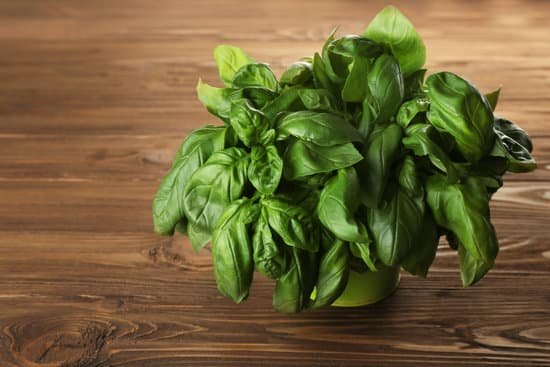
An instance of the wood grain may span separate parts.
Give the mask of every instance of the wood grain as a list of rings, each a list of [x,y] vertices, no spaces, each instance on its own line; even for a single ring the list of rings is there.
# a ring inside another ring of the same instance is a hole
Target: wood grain
[[[289,316],[273,313],[271,306],[272,283],[257,274],[249,300],[237,306],[217,293],[208,252],[195,255],[185,237],[162,238],[152,233],[150,210],[153,194],[182,138],[193,128],[216,121],[205,112],[195,97],[194,88],[199,76],[214,84],[217,79],[211,52],[215,44],[231,43],[249,50],[256,59],[269,62],[278,72],[295,59],[319,49],[332,27],[340,24],[340,34],[359,33],[384,1],[249,1],[168,0],[0,1],[0,281],[0,367],[148,366],[550,366],[550,61],[549,26],[550,1],[422,1],[395,3],[412,18],[428,47],[428,67],[433,71],[448,69],[464,75],[486,91],[504,87],[498,112],[518,122],[533,135],[539,169],[527,175],[507,175],[505,188],[494,197],[492,215],[502,248],[495,268],[481,283],[467,290],[460,287],[456,255],[443,244],[427,280],[404,275],[396,295],[379,304],[355,309],[329,309]]]

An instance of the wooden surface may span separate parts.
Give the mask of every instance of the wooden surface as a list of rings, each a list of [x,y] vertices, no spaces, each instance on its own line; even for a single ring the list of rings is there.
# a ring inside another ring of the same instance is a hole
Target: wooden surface
[[[152,197],[182,138],[192,129],[214,120],[195,99],[195,86],[199,76],[212,83],[218,81],[212,57],[213,46],[224,43],[239,45],[280,72],[285,64],[319,49],[332,27],[340,24],[340,34],[359,33],[383,2],[263,0],[242,2],[195,0],[176,1],[68,0],[53,1],[1,0],[0,5],[0,366],[143,366],[550,366],[550,29],[548,1],[414,1],[399,5],[413,20],[427,45],[429,69],[459,72],[486,91],[504,86],[499,112],[518,122],[533,135],[539,170],[526,175],[507,175],[505,188],[495,196],[491,212],[502,247],[495,269],[477,287],[461,289],[455,255],[442,246],[428,280],[403,276],[400,288],[392,298],[368,308],[330,309],[289,316],[273,313],[271,306],[272,283],[257,275],[249,300],[238,306],[217,294],[208,252],[195,255],[184,237],[162,238],[153,233],[150,212]]]

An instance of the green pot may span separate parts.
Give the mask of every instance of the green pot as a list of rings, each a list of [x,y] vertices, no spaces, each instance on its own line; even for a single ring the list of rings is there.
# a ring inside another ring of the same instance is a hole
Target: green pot
[[[400,279],[400,267],[384,267],[375,272],[368,271],[361,273],[350,270],[348,282],[346,287],[340,297],[331,305],[338,307],[357,307],[372,304],[380,301],[388,297],[397,289]],[[315,299],[316,293],[315,289],[310,298]]]

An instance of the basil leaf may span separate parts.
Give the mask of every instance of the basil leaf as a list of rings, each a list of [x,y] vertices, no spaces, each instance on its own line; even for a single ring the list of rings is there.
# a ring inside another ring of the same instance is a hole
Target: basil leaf
[[[408,126],[419,113],[426,112],[429,106],[429,100],[422,98],[417,98],[405,102],[401,105],[398,111],[396,119],[397,123],[404,128],[407,128]]]
[[[322,89],[317,89],[299,88],[297,90],[298,96],[301,102],[303,107],[302,109],[308,110],[325,111],[335,113],[339,113],[335,100],[331,93],[326,90]]]
[[[531,139],[527,133],[521,128],[517,125],[511,121],[501,117],[495,117],[494,124],[495,130],[499,131],[515,141],[526,149],[531,154],[533,147]]]
[[[357,199],[360,194],[360,189],[358,177],[353,167],[348,167],[338,171],[337,175],[330,179],[322,190],[317,208],[317,212],[319,219],[324,226],[328,229],[338,238],[346,241],[355,242],[366,242],[368,239],[368,234],[363,224],[355,220],[355,215],[360,203]]]
[[[226,86],[231,87],[234,76],[240,68],[248,64],[254,63],[254,60],[241,49],[236,47],[225,45],[218,45],[214,51],[214,56],[218,69],[221,80],[224,82]]]
[[[232,104],[231,111],[230,123],[241,141],[248,147],[250,147],[254,144],[260,142],[260,137],[269,129],[269,125],[265,119],[262,112],[256,109],[249,104],[247,100],[243,99]]]
[[[276,198],[262,199],[262,206],[265,208],[270,227],[279,235],[288,246],[296,247],[305,250],[316,252],[319,248],[319,241],[313,223],[311,216],[303,207]]]
[[[373,242],[369,242],[357,243],[351,243],[349,244],[351,252],[355,257],[362,259],[364,265],[366,265],[367,269],[371,271],[378,271],[376,264],[376,259],[370,247]]]
[[[491,154],[493,160],[500,158],[504,158],[507,163],[507,170],[519,173],[533,171],[536,167],[536,163],[530,153],[533,147],[532,142],[528,134],[518,126],[512,122],[503,118],[495,117],[495,131],[497,138]]]
[[[230,202],[240,198],[245,188],[246,182],[246,174],[250,158],[247,152],[241,148],[231,147],[213,154],[204,165],[195,171],[185,187],[183,194],[184,211],[189,221],[204,230],[213,231],[220,216]]]
[[[280,122],[278,128],[278,139],[282,140],[292,136],[296,137],[302,140],[310,142],[320,146],[332,146],[357,141],[361,141],[361,137],[357,130],[350,124],[339,116],[328,113],[308,111],[300,111],[286,115]]]
[[[262,87],[246,87],[242,89],[242,97],[243,97],[251,101],[255,108],[261,109],[263,108],[276,98],[277,98],[278,94],[266,88]]]
[[[233,78],[232,84],[236,87],[263,87],[273,92],[277,92],[279,88],[279,84],[274,74],[267,64],[259,63],[254,63],[245,65],[238,69]]]
[[[302,207],[277,198],[271,198],[267,199],[262,199],[262,206],[265,208],[270,227],[280,236],[287,245],[309,251],[315,252],[319,249],[318,229],[314,228],[313,220],[310,214]]]
[[[368,73],[368,86],[373,98],[376,100],[379,107],[379,114],[377,117],[377,122],[388,122],[392,116],[396,114],[404,96],[404,85],[403,76],[396,60],[390,55],[384,54],[377,58],[372,67]]]
[[[362,200],[365,205],[371,207],[376,207],[382,198],[383,192],[386,187],[392,166],[399,157],[399,153],[401,148],[400,143],[402,134],[402,130],[400,126],[396,124],[390,124],[386,125],[378,125],[369,137],[364,153],[365,159],[358,164],[357,168],[362,185]]]
[[[217,88],[204,83],[200,78],[197,87],[197,94],[199,99],[209,112],[225,121],[229,119],[231,107],[231,101],[239,98],[243,95],[241,91],[230,88]]]
[[[383,48],[379,45],[363,37],[351,35],[332,41],[328,46],[326,51],[330,64],[339,78],[333,78],[338,84],[342,84],[341,80],[344,80],[341,91],[342,100],[346,102],[362,102],[368,94],[368,86],[364,81],[364,76],[368,74],[371,62],[371,60],[379,56],[383,52]]]
[[[490,106],[492,111],[494,112],[496,108],[499,98],[501,89],[499,87],[498,89],[492,92],[485,95],[485,97],[488,102]]]
[[[288,259],[282,244],[279,244],[270,229],[266,210],[262,208],[262,213],[256,224],[253,239],[253,253],[254,263],[257,270],[266,276],[273,279],[278,279],[284,274],[288,267]]]
[[[287,68],[281,76],[280,81],[281,85],[309,85],[313,80],[313,67],[311,63],[303,61],[299,61],[292,64]]]
[[[406,131],[406,135],[402,140],[403,146],[407,149],[411,150],[416,156],[427,156],[433,165],[442,171],[446,173],[450,182],[456,182],[458,178],[458,174],[453,163],[447,155],[436,143],[432,138],[432,137],[435,132],[433,126],[422,124],[409,126]]]
[[[475,177],[467,177],[460,183],[449,184],[444,176],[435,174],[426,180],[426,200],[438,225],[452,231],[456,236],[458,240],[473,257],[482,261],[490,267],[493,263],[498,251],[498,244],[493,225],[491,225],[488,201],[489,197],[485,188],[480,179]]]
[[[332,40],[325,46],[325,52],[323,56],[327,55],[333,65],[333,69],[342,71],[339,73],[342,77],[346,76],[349,70],[349,66],[353,59],[357,57],[362,57],[368,59],[373,59],[381,55],[384,51],[384,47],[364,37],[356,35],[347,35],[338,39]]]
[[[294,313],[298,312],[307,306],[311,294],[317,277],[317,255],[297,248],[291,248],[291,262],[288,269],[282,277],[277,280],[273,296],[273,306],[277,311],[287,313]]]
[[[491,153],[491,156],[504,157],[507,161],[507,168],[509,171],[519,173],[533,171],[536,167],[536,163],[527,149],[516,141],[500,131],[495,129],[497,137],[494,148]]]
[[[327,89],[332,92],[338,91],[329,77],[326,64],[318,53],[315,53],[313,61],[313,71],[315,84],[317,88]]]
[[[367,219],[370,231],[374,240],[378,257],[385,265],[391,266],[400,264],[410,252],[414,245],[414,241],[420,229],[424,212],[424,195],[421,183],[416,171],[415,163],[410,157],[406,157],[399,172],[399,185],[390,184],[388,199],[381,208],[369,208],[367,212]]]
[[[424,79],[427,69],[420,69],[405,77],[404,78],[404,100],[406,100],[420,97],[424,97],[426,93],[424,89]]]
[[[323,111],[335,113],[340,113],[337,107],[336,102],[331,93],[323,89],[314,89],[299,87],[290,87],[284,89],[279,96],[265,106],[262,111],[268,119],[272,120],[280,114],[283,115],[287,112],[291,112],[307,110]]]
[[[266,117],[270,120],[275,120],[276,116],[283,115],[287,112],[302,110],[303,107],[299,98],[298,92],[301,87],[289,87],[282,90],[279,96],[274,99],[263,108],[262,107],[262,111]]]
[[[356,57],[350,65],[350,71],[347,77],[341,93],[342,95],[342,100],[346,102],[362,102],[366,98],[368,91],[368,84],[364,82],[364,76],[368,74],[370,64],[368,59],[361,57]]]
[[[229,204],[221,216],[212,236],[212,257],[217,285],[220,292],[224,295],[232,298],[237,304],[247,298],[249,290],[253,277],[253,262],[251,245],[247,227],[242,218],[246,210],[250,210],[251,202],[247,199],[241,199]]]
[[[477,258],[468,251],[463,245],[459,243],[458,248],[459,257],[460,265],[460,271],[462,283],[464,287],[472,285],[484,277],[487,272],[493,267],[492,263],[487,263],[482,260]]]
[[[211,238],[211,231],[204,229],[199,226],[192,223],[187,223],[187,234],[194,250],[198,252],[207,245]]]
[[[347,284],[349,273],[349,252],[348,245],[344,242],[340,240],[336,240],[328,250],[320,257],[318,275],[316,286],[316,296],[311,306],[313,308],[320,308],[332,304],[343,292]]]
[[[404,90],[403,79],[399,66],[393,57],[389,55],[382,55],[376,59],[368,74],[368,90],[362,106],[362,113],[358,128],[363,137],[368,137],[373,129],[376,123],[387,123],[391,121],[396,114],[403,99]]]
[[[153,201],[153,213],[154,227],[156,232],[164,235],[173,233],[174,228],[178,222],[185,221],[184,202],[184,189],[190,177],[209,157],[213,153],[224,148],[227,130],[225,127],[216,127],[209,125],[208,126],[192,131],[186,138],[177,152],[173,162],[172,167],[161,183]]]
[[[488,153],[494,143],[493,123],[494,119],[491,109],[484,97],[478,92],[476,88],[467,81],[452,73],[442,72],[430,76],[427,81],[428,93],[431,103],[428,118],[431,124],[439,130],[446,132],[453,136],[456,141],[458,149],[469,162],[476,162]]]
[[[323,187],[326,182],[330,179],[331,175],[330,173],[318,173],[320,174],[315,174],[307,176],[296,178],[293,182],[298,184],[299,186],[311,189],[319,189]]]
[[[284,163],[283,174],[288,180],[294,180],[298,178],[320,173],[330,172],[342,168],[351,166],[362,160],[362,156],[357,150],[352,143],[343,144],[324,147],[300,140],[292,140],[289,144],[283,158]]]
[[[407,256],[403,260],[401,264],[403,268],[411,274],[426,277],[429,269],[433,261],[434,261],[439,241],[439,236],[437,227],[432,216],[429,211],[425,211],[421,227],[414,241],[412,248]]]
[[[375,17],[369,24],[364,33],[365,37],[374,41],[385,45],[390,48],[393,54],[397,59],[404,74],[408,75],[418,70],[425,64],[426,52],[424,44],[411,22],[398,9],[393,6],[387,6],[380,12]]]
[[[272,194],[276,189],[281,179],[283,167],[283,161],[279,155],[276,147],[272,145],[265,147],[257,145],[252,148],[250,164],[248,168],[248,179],[256,189],[259,192],[263,194]]]
[[[343,84],[344,80],[343,76],[338,74],[332,64],[330,54],[332,49],[335,42],[339,42],[337,41],[334,36],[338,28],[334,28],[325,42],[322,49],[322,56],[321,60],[324,65],[324,70],[330,82],[329,84],[333,88],[332,92],[338,92],[339,86]],[[315,64],[314,66],[314,77],[315,75]],[[315,56],[314,58],[314,65],[315,63]]]

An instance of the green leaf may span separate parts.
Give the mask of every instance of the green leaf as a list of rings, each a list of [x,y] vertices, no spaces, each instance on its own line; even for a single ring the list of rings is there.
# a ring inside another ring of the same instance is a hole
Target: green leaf
[[[349,273],[349,252],[348,245],[344,242],[340,240],[336,240],[328,250],[322,254],[319,264],[318,276],[316,286],[316,296],[311,306],[313,308],[318,308],[330,305],[342,294],[347,284]]]
[[[218,219],[229,203],[241,197],[246,185],[246,175],[250,157],[244,149],[233,147],[214,153],[205,164],[193,173],[183,192],[184,211],[189,221],[203,230],[213,231]]]
[[[214,267],[215,276],[219,291],[224,295],[232,298],[237,304],[247,298],[249,290],[253,277],[253,266],[252,249],[247,227],[242,218],[248,206],[254,205],[247,199],[241,199],[229,204],[221,216],[212,236],[212,256]]]
[[[287,245],[309,251],[314,252],[318,251],[319,247],[319,240],[317,234],[318,228],[314,227],[312,215],[302,207],[277,198],[268,198],[261,201],[263,208],[265,208],[270,227],[280,236]]]
[[[358,243],[351,243],[349,244],[351,252],[355,257],[362,259],[363,262],[370,271],[378,271],[376,264],[376,259],[372,250],[371,251],[371,246],[372,242],[368,242]]]
[[[173,162],[172,167],[161,183],[153,202],[153,216],[155,231],[160,234],[164,235],[173,233],[174,228],[178,222],[185,221],[185,214],[183,206],[184,202],[184,188],[192,174],[209,158],[211,154],[219,150],[223,149],[226,141],[226,127],[216,127],[209,125],[200,129],[192,131],[186,138],[177,152]]]
[[[430,76],[427,81],[429,98],[431,102],[428,119],[438,130],[449,133],[456,141],[458,149],[469,162],[476,162],[489,152],[494,143],[493,123],[494,119],[491,109],[486,100],[469,82],[452,73],[442,72]]]
[[[267,64],[259,63],[243,65],[235,74],[232,82],[233,86],[242,88],[247,87],[263,87],[273,92],[277,92],[279,88],[279,84],[274,74]]]
[[[398,111],[400,105],[403,99],[404,90],[403,79],[399,66],[392,56],[386,54],[377,58],[375,62],[370,69],[368,75],[368,90],[362,106],[362,113],[358,128],[363,137],[368,137],[377,123],[386,123],[390,122]]]
[[[274,99],[261,109],[268,120],[272,121],[276,119],[276,116],[283,115],[287,112],[302,110],[303,107],[299,98],[298,92],[301,87],[289,87],[283,89],[279,95],[279,96]]]
[[[221,80],[224,82],[226,86],[231,87],[234,76],[240,68],[248,64],[254,63],[254,60],[241,49],[236,47],[225,45],[218,45],[214,51],[214,56],[218,69]]]
[[[512,172],[520,173],[524,172],[528,172],[536,169],[536,163],[530,153],[533,147],[529,135],[521,128],[512,122],[503,118],[497,117],[495,120],[495,131],[497,138],[494,147],[490,154],[494,159],[503,158],[507,161],[507,169]]]
[[[399,185],[390,185],[386,203],[379,208],[369,208],[367,212],[367,219],[370,231],[375,243],[377,256],[384,264],[389,266],[398,265],[410,253],[421,226],[424,213],[424,197],[422,187],[413,161],[410,157],[406,157],[399,173]]]
[[[400,65],[403,74],[408,75],[418,70],[424,65],[426,57],[426,52],[424,44],[411,22],[394,6],[387,6],[380,12],[375,17],[370,23],[364,33],[365,37],[385,45],[390,48],[392,53],[397,59]]]
[[[278,139],[282,140],[292,136],[311,143],[321,146],[332,146],[357,141],[361,141],[361,137],[357,130],[350,124],[339,116],[330,113],[307,111],[300,111],[287,114],[280,122],[278,128]]]
[[[269,125],[264,117],[263,113],[249,104],[247,100],[243,99],[232,103],[231,110],[230,123],[240,140],[248,147],[260,142],[262,134],[263,134],[269,129]]]
[[[507,168],[509,171],[517,173],[528,172],[536,169],[536,163],[526,148],[504,133],[498,130],[495,130],[497,137],[493,150],[491,152],[491,156],[504,157],[507,161]]]
[[[217,88],[204,83],[200,78],[196,88],[198,97],[202,104],[206,107],[209,112],[225,121],[229,119],[231,107],[231,101],[238,98],[242,95],[241,91],[236,90],[229,88]]]
[[[390,55],[384,54],[377,58],[368,73],[368,85],[370,92],[380,108],[376,122],[388,122],[392,116],[396,114],[404,96],[404,85],[403,76],[396,60]]]
[[[330,82],[329,85],[333,86],[332,92],[338,92],[339,86],[343,84],[344,80],[343,75],[337,73],[331,62],[331,54],[334,44],[340,40],[335,40],[335,34],[338,28],[334,28],[325,42],[322,49],[322,56],[321,60],[324,65],[324,71]],[[314,78],[315,76],[315,56],[314,58]]]
[[[310,85],[313,80],[313,67],[312,63],[304,61],[300,61],[292,64],[287,68],[281,76],[280,81],[281,85]]]
[[[426,93],[424,89],[424,80],[425,74],[427,70],[425,69],[420,69],[405,77],[404,78],[404,100],[406,100],[420,97],[424,97]]]
[[[211,232],[200,227],[192,223],[187,223],[187,234],[194,250],[198,252],[207,245],[211,238]]]
[[[367,95],[368,91],[368,85],[364,81],[364,76],[368,74],[370,64],[368,59],[361,57],[355,58],[350,66],[350,71],[348,76],[342,89],[342,100],[346,102],[353,102],[358,103],[363,101]]]
[[[364,154],[365,159],[356,167],[360,178],[362,189],[362,200],[365,205],[371,207],[376,207],[381,200],[393,165],[399,157],[399,153],[401,148],[400,142],[402,134],[402,128],[396,124],[378,125],[369,137]]]
[[[317,88],[326,89],[332,92],[334,92],[336,89],[328,75],[327,68],[326,64],[318,53],[315,53],[313,61],[313,71],[315,84]]]
[[[302,105],[300,109],[331,112],[335,113],[339,112],[335,102],[334,98],[331,93],[326,90],[322,89],[318,89],[298,88],[297,93]]]
[[[411,274],[426,277],[429,269],[435,257],[439,241],[439,236],[437,228],[432,216],[429,211],[425,211],[421,227],[416,237],[411,250],[401,263],[402,267]]]
[[[277,148],[273,145],[269,145],[265,148],[259,145],[252,148],[251,157],[251,161],[248,170],[248,179],[256,189],[259,192],[263,194],[271,194],[276,190],[282,176],[283,162],[278,153]]]
[[[374,59],[384,52],[383,47],[363,37],[354,35],[348,35],[330,42],[325,49],[323,57],[328,69],[332,70],[332,75],[328,71],[328,75],[334,84],[341,88],[341,97],[344,102],[361,103],[369,93],[368,86],[364,81],[373,59]]]
[[[381,55],[384,51],[384,47],[373,41],[358,35],[347,35],[337,39],[332,39],[325,47],[323,56],[327,55],[330,60],[334,70],[339,72],[341,76],[346,76],[349,70],[347,70],[353,59],[357,57],[362,57],[368,59],[373,59]]]
[[[359,117],[358,130],[364,139],[368,138],[374,128],[378,118],[380,114],[380,106],[377,100],[371,95],[369,90],[366,98],[364,99]]]
[[[406,131],[406,135],[402,140],[403,146],[407,149],[411,150],[416,156],[427,156],[433,165],[443,172],[446,173],[450,182],[456,182],[458,178],[458,174],[453,163],[447,155],[432,138],[435,133],[433,126],[425,124],[417,124],[409,127]]]
[[[311,294],[317,278],[317,255],[297,248],[291,248],[291,262],[289,267],[282,277],[277,280],[273,296],[273,306],[278,312],[291,313],[295,313],[300,311],[307,306]]]
[[[335,100],[331,93],[323,89],[314,89],[299,87],[289,87],[284,89],[279,96],[265,106],[262,111],[269,120],[274,120],[276,116],[283,115],[288,112],[308,110],[323,111],[339,113]]]
[[[492,263],[487,263],[477,258],[470,253],[463,245],[459,243],[458,247],[460,266],[460,271],[462,283],[465,288],[472,285],[482,279],[492,267]]]
[[[280,278],[286,271],[288,267],[288,258],[282,244],[277,241],[270,229],[266,210],[262,208],[262,213],[256,224],[253,239],[253,253],[254,263],[257,270],[269,278],[276,279]]]
[[[533,147],[531,139],[525,130],[520,127],[511,121],[501,117],[495,117],[494,125],[495,129],[501,132],[507,136],[515,141],[526,149],[531,154]]]
[[[363,224],[355,219],[355,215],[360,203],[357,199],[360,194],[360,189],[358,177],[353,166],[348,168],[340,169],[337,174],[326,183],[321,193],[317,208],[317,212],[320,222],[337,237],[343,240],[353,242],[364,242],[368,241],[368,234]]]
[[[467,177],[460,183],[449,184],[444,176],[435,174],[426,180],[426,200],[438,225],[452,231],[468,253],[475,258],[483,261],[487,266],[491,267],[498,252],[498,244],[494,228],[491,223],[488,203],[489,197],[484,185],[480,179],[475,177]]]
[[[255,108],[262,109],[276,98],[277,98],[278,94],[266,88],[262,87],[246,87],[242,89],[241,98],[243,97],[251,101]],[[232,99],[236,100],[237,98]]]
[[[429,107],[429,101],[424,98],[417,98],[405,102],[402,104],[398,111],[396,119],[397,123],[404,128],[407,128],[412,121],[419,113],[426,112]]]
[[[494,112],[496,108],[498,102],[501,89],[502,88],[498,88],[498,89],[492,92],[485,95],[485,97],[488,102],[490,106],[492,111]]]
[[[324,147],[300,140],[294,140],[289,143],[283,159],[284,163],[283,174],[289,180],[293,180],[303,177],[319,173],[324,173],[351,166],[362,160],[362,156],[356,149],[352,143]]]

